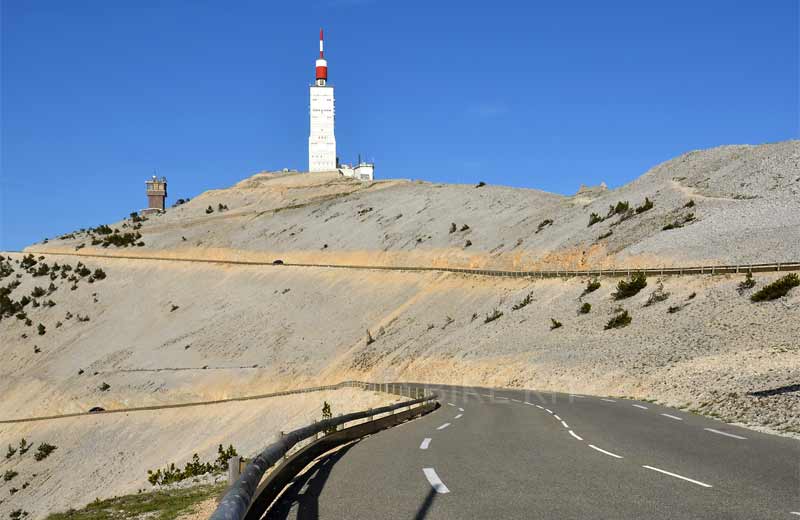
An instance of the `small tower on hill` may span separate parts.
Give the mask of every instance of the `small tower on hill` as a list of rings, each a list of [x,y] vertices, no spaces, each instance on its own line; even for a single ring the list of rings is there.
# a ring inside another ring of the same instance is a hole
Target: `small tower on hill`
[[[147,211],[165,211],[165,200],[167,196],[167,179],[164,177],[158,178],[154,175],[152,178],[146,181],[146,191],[148,202]]]

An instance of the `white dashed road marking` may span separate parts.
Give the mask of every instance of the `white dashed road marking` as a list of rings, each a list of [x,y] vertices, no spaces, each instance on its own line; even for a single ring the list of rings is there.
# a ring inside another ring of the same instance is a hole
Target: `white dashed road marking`
[[[540,405],[535,405],[536,407],[540,409],[545,409]]]
[[[464,412],[465,411],[464,408],[460,408],[459,406],[458,410],[461,412]]]
[[[703,487],[710,488],[714,486],[699,481],[670,472],[657,468],[650,466],[645,465],[642,467],[664,474],[687,481]]]
[[[583,439],[572,431],[573,430],[569,430],[570,435],[574,437],[576,439],[582,441]]]
[[[546,409],[544,410],[551,414],[553,414],[553,411],[549,409]]]
[[[684,420],[680,417],[664,413],[659,414],[661,415],[675,420],[681,421]]]
[[[512,398],[511,400],[518,403],[521,402],[520,400]]]
[[[464,414],[459,413],[461,414],[457,414],[454,418],[454,419],[458,419],[464,416],[462,415]]]
[[[442,494],[449,493],[449,490],[444,484],[438,476],[433,468],[423,468],[423,471],[427,479],[433,488],[436,492]]]
[[[800,516],[800,512],[790,512],[790,514]]]
[[[557,420],[561,420],[561,418],[556,414],[555,413],[554,418]]]
[[[438,427],[437,426],[437,430],[442,430],[450,426],[451,423],[445,423]]]
[[[561,420],[562,425],[566,428],[568,429],[569,427],[567,423],[565,421]]]
[[[602,449],[592,444],[589,444],[589,447],[595,450],[615,458],[622,459],[623,457],[610,452]]]
[[[741,436],[721,431],[709,428],[704,428],[704,430],[721,435],[733,438],[742,440],[746,440],[746,437]]]
[[[631,405],[633,406],[642,409],[646,410],[649,408],[647,407],[642,405],[636,404]]]
[[[424,450],[428,449],[429,446],[432,439],[430,438],[425,438],[422,442],[420,446],[421,451],[422,450]]]
[[[524,404],[532,406],[534,406],[534,404],[526,401],[525,400]]]
[[[615,400],[603,398],[600,400],[604,401],[609,402],[616,402]]]
[[[446,403],[450,406],[455,407],[455,404],[451,403]]]

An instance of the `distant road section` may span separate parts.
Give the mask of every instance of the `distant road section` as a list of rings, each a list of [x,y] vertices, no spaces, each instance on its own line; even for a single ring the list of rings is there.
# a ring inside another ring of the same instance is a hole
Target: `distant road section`
[[[185,262],[236,265],[308,267],[367,270],[448,272],[486,276],[533,278],[571,277],[582,276],[629,276],[633,273],[638,272],[663,276],[670,275],[697,275],[768,272],[800,271],[800,262],[793,261],[757,264],[672,267],[619,268],[582,270],[535,270],[531,271],[476,269],[447,267],[358,265],[293,263],[281,258],[277,258],[271,262],[238,260],[217,260],[183,257],[166,257],[146,255],[126,255],[71,252],[59,252],[30,250],[23,252],[14,252],[22,254],[30,253],[38,255],[71,256],[93,258]]]

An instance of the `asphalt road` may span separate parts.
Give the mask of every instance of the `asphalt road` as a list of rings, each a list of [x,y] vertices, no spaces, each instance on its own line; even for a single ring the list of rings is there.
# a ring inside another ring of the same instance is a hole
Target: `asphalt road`
[[[577,519],[597,518],[618,519],[800,519],[800,441],[761,433],[645,402],[563,394],[432,386],[441,396],[442,407],[431,414],[361,440],[324,457],[297,478],[267,513],[265,518],[380,519],[463,519],[472,518]]]

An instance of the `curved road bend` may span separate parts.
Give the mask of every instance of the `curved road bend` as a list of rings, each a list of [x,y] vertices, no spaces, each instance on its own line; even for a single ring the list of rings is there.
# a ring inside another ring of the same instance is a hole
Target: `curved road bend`
[[[264,517],[271,519],[343,519],[465,519],[470,518],[569,519],[603,518],[612,519],[800,519],[800,441],[764,434],[645,402],[589,396],[438,386],[442,408],[426,416],[364,439],[323,458],[297,479]]]

